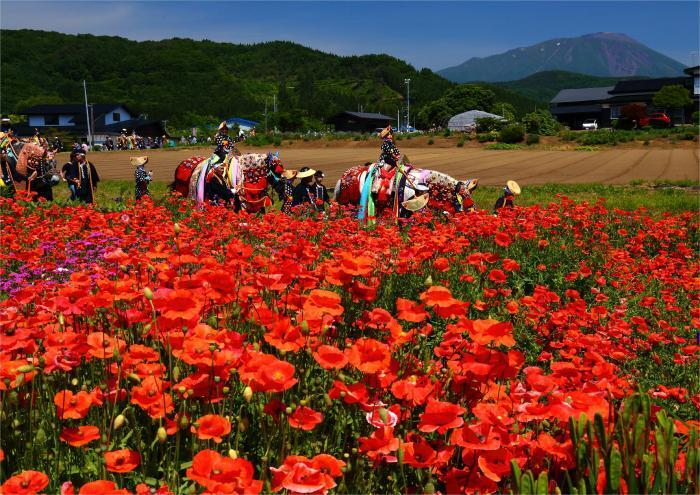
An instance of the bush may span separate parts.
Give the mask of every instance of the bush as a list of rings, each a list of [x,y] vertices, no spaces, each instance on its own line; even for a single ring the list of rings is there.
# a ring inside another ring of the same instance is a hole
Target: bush
[[[505,127],[500,131],[499,141],[506,143],[518,143],[523,141],[525,136],[525,130],[523,126],[519,125],[509,125]]]
[[[576,135],[574,132],[570,131],[566,130],[568,131],[563,131],[560,135],[560,137],[563,141],[568,142],[574,141],[576,139]]]
[[[550,136],[556,135],[560,131],[561,127],[559,123],[548,110],[542,109],[527,114],[522,118],[522,122],[527,132],[532,133]]]
[[[460,138],[460,139],[457,144],[457,147],[463,147],[464,145],[465,140],[464,138]]]
[[[445,129],[445,130],[443,134],[444,137],[449,137],[451,134],[451,132],[449,128]]]
[[[531,145],[538,144],[540,141],[540,134],[536,134],[532,133],[534,134],[528,134],[527,137],[526,143],[527,145]]]
[[[503,128],[505,124],[504,120],[492,117],[484,117],[475,119],[476,130],[479,132],[484,132],[499,131]]]
[[[434,140],[432,138],[430,139],[429,139],[427,143],[428,145],[432,145],[434,144]]]
[[[700,124],[700,111],[694,111],[692,114],[691,119],[692,123],[698,125],[696,124]]]

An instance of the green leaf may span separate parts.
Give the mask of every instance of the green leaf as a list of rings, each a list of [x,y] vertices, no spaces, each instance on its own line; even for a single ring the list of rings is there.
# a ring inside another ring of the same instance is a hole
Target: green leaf
[[[594,419],[594,425],[599,444],[603,452],[608,452],[608,440],[606,431],[602,416],[599,414],[595,414]]]
[[[548,477],[546,471],[542,471],[539,475],[536,483],[535,492],[538,495],[548,495]]]
[[[610,463],[608,484],[613,491],[617,491],[619,486],[622,475],[622,461],[620,453],[615,447],[610,454]]]

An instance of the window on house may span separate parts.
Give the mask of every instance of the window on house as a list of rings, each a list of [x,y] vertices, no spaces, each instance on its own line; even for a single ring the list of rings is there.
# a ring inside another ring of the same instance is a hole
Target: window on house
[[[54,125],[58,125],[59,123],[59,116],[57,115],[45,115],[44,119],[45,125],[49,126]]]
[[[121,119],[120,113],[119,112],[116,112],[112,113],[112,120],[116,122],[119,122]]]

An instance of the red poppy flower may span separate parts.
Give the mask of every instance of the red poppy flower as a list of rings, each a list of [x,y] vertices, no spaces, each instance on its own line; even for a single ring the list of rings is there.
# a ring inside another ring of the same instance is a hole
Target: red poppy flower
[[[122,450],[111,451],[104,454],[106,469],[111,472],[125,473],[133,470],[140,465],[141,457],[139,453],[135,451],[127,449],[120,449]]]
[[[389,427],[377,428],[369,437],[361,437],[359,440],[359,451],[366,454],[368,458],[374,461],[379,460],[383,458],[389,462],[396,462],[396,457],[389,454],[398,450],[400,443],[398,438],[394,437],[393,432],[393,428]]]
[[[208,449],[198,452],[193,458],[191,467],[187,469],[186,474],[188,478],[198,483],[215,493],[238,494],[243,495],[260,493],[262,486],[262,482],[253,478],[254,471],[253,466],[250,462],[242,458],[232,459],[224,456],[214,451]]]
[[[420,415],[420,421],[418,427],[421,432],[432,432],[437,430],[439,434],[444,434],[448,429],[461,427],[464,423],[461,415],[467,411],[458,405],[448,402],[443,402],[435,400],[430,400],[427,405],[425,412]]]
[[[91,395],[85,391],[81,391],[76,394],[69,390],[65,390],[57,393],[54,397],[54,403],[57,408],[59,419],[80,419],[86,416],[93,402]]]
[[[325,369],[341,369],[348,363],[348,359],[344,353],[335,347],[328,345],[320,345],[313,354],[313,357],[320,366]]]
[[[423,305],[403,298],[397,298],[396,304],[397,312],[397,317],[398,319],[410,322],[419,323],[423,321],[428,317],[428,313],[424,309]]]
[[[212,439],[217,443],[222,443],[222,437],[229,434],[231,430],[231,423],[225,418],[221,416],[213,414],[209,414],[201,417],[191,426],[191,432],[197,434],[197,438],[201,440],[207,440]]]
[[[509,322],[500,322],[490,319],[484,320],[471,320],[467,321],[467,327],[471,338],[476,342],[482,345],[487,345],[491,343],[511,347],[515,345],[515,341],[513,337],[513,325]]]
[[[368,338],[360,338],[355,343],[347,352],[348,362],[364,373],[375,373],[389,367],[391,360],[389,346],[374,339]]]
[[[489,278],[492,282],[499,283],[505,283],[507,279],[506,275],[505,274],[502,270],[496,269],[494,269],[489,272]]]
[[[196,291],[181,289],[171,290],[173,289],[158,289],[153,295],[153,301],[156,308],[160,311],[163,317],[173,320],[179,320],[190,321],[196,319],[199,315],[204,306],[204,303]]]
[[[78,495],[94,495],[98,494],[103,495],[130,495],[129,491],[125,489],[118,489],[116,482],[105,480],[97,480],[95,481],[86,483],[79,489]]]
[[[126,347],[126,343],[122,340],[113,337],[103,332],[93,332],[87,336],[87,343],[90,347],[88,352],[90,356],[100,359],[110,359],[114,357],[115,352],[123,352]]]
[[[59,437],[60,440],[65,442],[72,446],[77,447],[83,446],[91,442],[100,438],[100,431],[98,427],[94,426],[80,426],[73,428],[63,428]]]
[[[510,236],[507,233],[503,232],[498,232],[495,237],[495,241],[497,245],[504,247],[508,247],[512,241]]]
[[[312,430],[323,421],[324,415],[310,408],[304,406],[300,406],[288,417],[288,421],[291,427],[308,431]]]
[[[49,483],[49,479],[47,475],[38,471],[33,471],[24,471],[7,479],[0,488],[0,493],[4,494],[31,495],[36,494],[45,488]]]
[[[254,391],[273,392],[281,392],[290,388],[296,384],[298,380],[294,377],[295,367],[290,363],[276,359],[269,364],[262,366],[255,375],[255,379],[251,385]]]

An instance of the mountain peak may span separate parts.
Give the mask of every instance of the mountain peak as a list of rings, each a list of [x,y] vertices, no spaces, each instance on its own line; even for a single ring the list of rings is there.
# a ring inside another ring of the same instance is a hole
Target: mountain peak
[[[639,43],[638,41],[623,33],[601,32],[597,32],[599,33],[594,33],[583,35],[579,38],[590,38],[602,40],[618,41],[632,43]]]
[[[526,47],[513,48],[504,53],[481,58],[472,58],[459,65],[438,71],[443,76],[455,82],[482,81],[493,82],[518,80],[541,71],[558,70],[579,73],[602,77],[632,77],[636,76],[657,77],[668,77],[681,75],[685,65],[646,46],[623,33],[599,32],[572,38],[560,38],[548,40]]]

